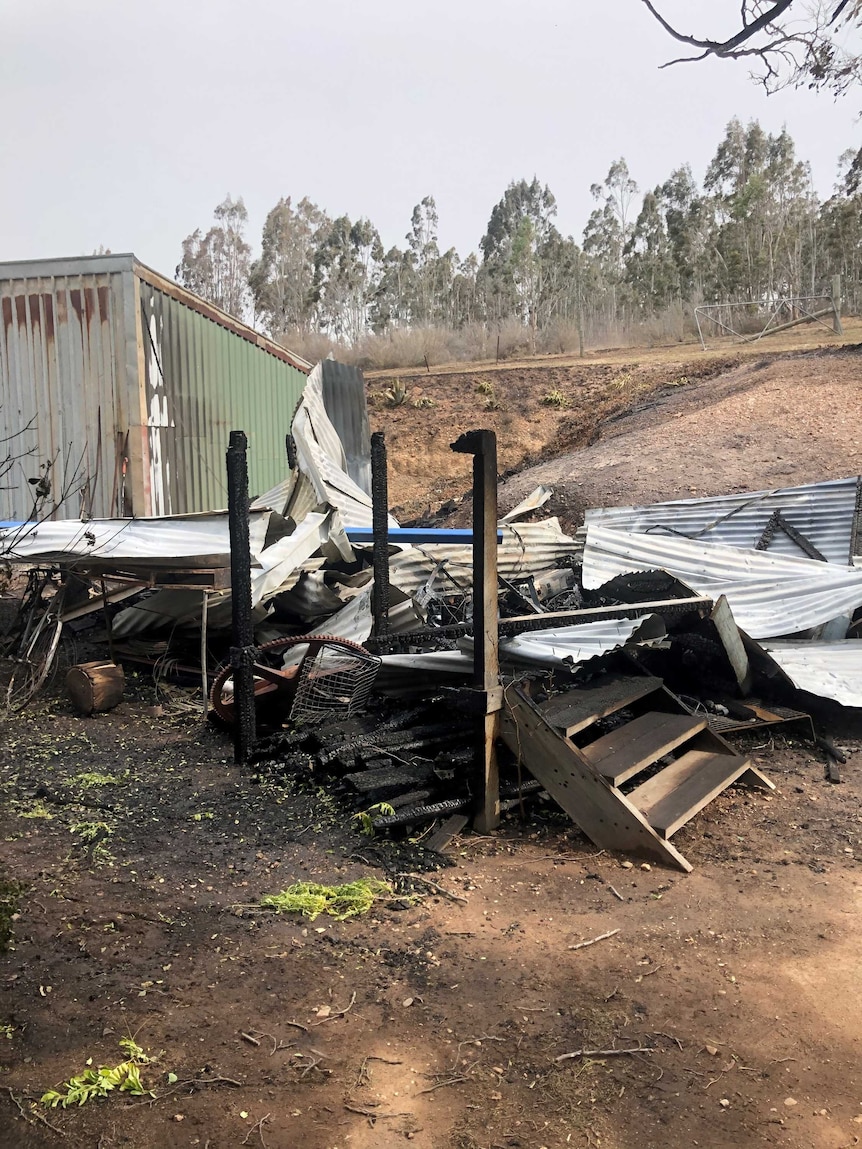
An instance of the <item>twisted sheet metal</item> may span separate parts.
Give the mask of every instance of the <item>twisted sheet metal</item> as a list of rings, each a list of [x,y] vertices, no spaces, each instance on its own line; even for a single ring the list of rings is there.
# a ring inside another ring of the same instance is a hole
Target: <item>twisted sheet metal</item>
[[[641,534],[592,525],[588,529],[584,555],[583,584],[586,589],[597,589],[617,576],[640,571],[663,570],[693,590],[716,599],[724,593],[738,625],[754,639],[791,635],[850,613],[862,604],[862,571],[858,568],[686,539],[664,534]]]
[[[764,644],[764,648],[795,686],[812,694],[832,699],[846,706],[862,707],[862,640],[846,640],[837,642],[771,642]]]
[[[564,566],[576,549],[576,541],[562,531],[558,519],[551,518],[538,523],[526,524],[501,524],[502,539],[497,549],[498,574],[508,579],[551,570]],[[415,594],[437,570],[432,592],[439,594],[459,591],[466,592],[472,589],[472,546],[448,544],[425,544],[406,548],[390,557],[390,582],[410,594]]]
[[[850,562],[851,537],[858,478],[851,477],[795,487],[714,497],[679,500],[643,506],[588,509],[585,514],[586,525],[672,537],[682,537],[753,550],[772,514],[777,510],[831,562],[842,564]],[[768,553],[799,556],[804,552],[782,531],[777,529]]]

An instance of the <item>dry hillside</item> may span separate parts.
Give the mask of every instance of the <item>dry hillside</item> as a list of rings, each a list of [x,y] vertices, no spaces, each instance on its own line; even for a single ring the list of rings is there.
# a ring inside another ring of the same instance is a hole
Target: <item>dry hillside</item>
[[[482,425],[498,433],[502,507],[510,507],[540,481],[557,491],[551,507],[570,527],[580,521],[583,506],[639,502],[793,484],[846,475],[862,469],[857,413],[862,385],[862,344],[827,342],[823,344],[761,344],[704,352],[690,347],[563,362],[548,361],[398,376],[408,392],[407,402],[393,409],[384,398],[393,377],[371,377],[372,426],[386,432],[390,469],[390,503],[403,521],[419,517],[462,495],[470,486],[469,459],[452,454],[448,444],[462,431]],[[848,325],[848,339],[860,338],[862,324]],[[459,523],[465,514],[456,512],[450,521]]]

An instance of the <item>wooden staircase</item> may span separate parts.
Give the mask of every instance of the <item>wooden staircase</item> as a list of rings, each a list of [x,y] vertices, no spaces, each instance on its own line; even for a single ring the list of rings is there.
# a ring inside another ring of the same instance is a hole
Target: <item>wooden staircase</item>
[[[733,782],[773,790],[769,780],[708,727],[706,718],[690,715],[679,700],[657,678],[608,674],[586,686],[534,703],[524,686],[508,686],[501,735],[506,744],[570,817],[599,847],[642,855],[690,871],[692,867],[668,839]],[[607,733],[601,727],[613,724]]]

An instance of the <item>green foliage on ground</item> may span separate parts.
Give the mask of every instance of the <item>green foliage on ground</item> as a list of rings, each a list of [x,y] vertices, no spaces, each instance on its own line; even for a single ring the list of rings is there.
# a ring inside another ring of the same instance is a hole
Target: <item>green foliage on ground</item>
[[[67,1108],[73,1105],[81,1106],[94,1099],[104,1098],[113,1092],[127,1093],[133,1096],[156,1096],[146,1088],[141,1077],[141,1067],[152,1064],[157,1058],[149,1056],[132,1038],[124,1038],[119,1043],[128,1060],[113,1066],[89,1067],[81,1073],[72,1077],[57,1090],[48,1090],[39,1098],[42,1104],[51,1108]]]
[[[261,906],[273,909],[280,913],[299,913],[313,921],[323,912],[339,921],[367,913],[377,899],[390,896],[393,890],[387,882],[374,879],[359,879],[353,882],[335,886],[330,886],[308,882],[298,882],[279,893],[262,897]]]

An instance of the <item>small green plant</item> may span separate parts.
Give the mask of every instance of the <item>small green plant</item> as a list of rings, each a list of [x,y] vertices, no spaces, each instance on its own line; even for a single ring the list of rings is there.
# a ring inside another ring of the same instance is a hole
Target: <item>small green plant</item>
[[[0,1036],[4,1036],[11,1041],[16,1030],[16,1028],[13,1024],[0,1024]]]
[[[477,393],[488,396],[493,396],[494,392],[493,384],[487,380],[481,380],[476,385],[475,389]]]
[[[156,1096],[145,1087],[140,1074],[141,1066],[152,1064],[157,1059],[147,1055],[141,1047],[130,1037],[120,1041],[120,1047],[127,1056],[126,1060],[112,1067],[87,1068],[83,1073],[73,1076],[57,1090],[48,1090],[39,1098],[42,1104],[51,1108],[66,1108],[72,1105],[82,1106],[95,1098],[104,1098],[114,1091],[127,1093],[133,1096]]]
[[[408,398],[409,390],[397,377],[393,382],[392,386],[386,389],[385,394],[387,405],[394,408],[405,404]]]
[[[263,897],[260,902],[261,906],[273,909],[280,913],[299,913],[313,921],[323,912],[338,920],[342,920],[367,913],[377,899],[391,895],[392,889],[387,882],[373,879],[360,879],[353,882],[337,886],[329,886],[307,882],[296,883],[280,893]]]
[[[76,776],[73,781],[80,789],[87,789],[99,786],[118,784],[120,779],[113,775],[97,773],[83,773]]]
[[[541,401],[543,405],[554,407],[561,409],[567,406],[567,400],[564,394],[560,390],[556,389],[545,394]]]
[[[422,396],[413,401],[413,406],[420,409],[427,408],[435,407],[435,400],[429,396]]]
[[[691,382],[687,375],[681,375],[675,379],[667,381],[665,385],[671,387],[679,387],[687,385]]]
[[[394,807],[388,803],[381,802],[371,806],[368,810],[360,812],[354,815],[354,819],[359,820],[361,832],[369,837],[374,835],[374,817],[391,815],[395,813]]]
[[[18,817],[28,819],[37,819],[52,820],[54,816],[47,807],[41,800],[32,800],[34,801],[19,806],[16,811]]]

